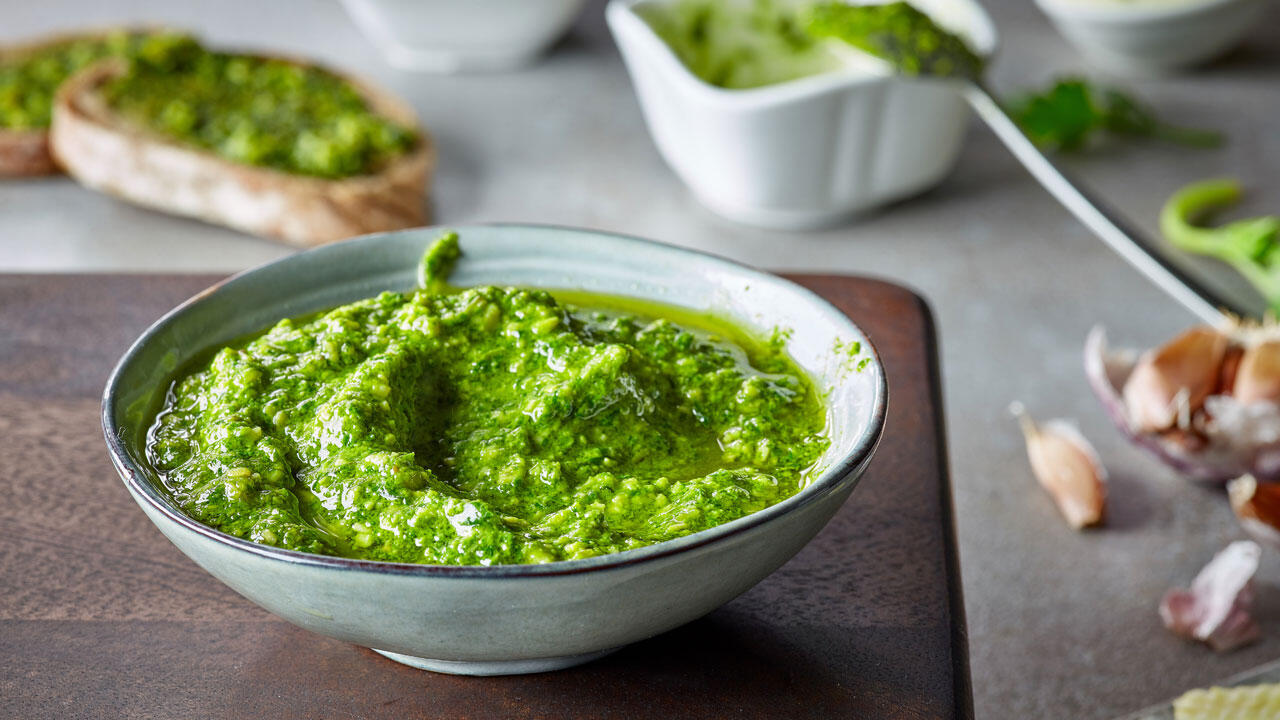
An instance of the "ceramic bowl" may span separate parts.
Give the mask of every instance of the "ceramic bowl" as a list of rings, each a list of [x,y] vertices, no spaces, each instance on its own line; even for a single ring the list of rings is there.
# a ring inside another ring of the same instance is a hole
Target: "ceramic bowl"
[[[529,64],[562,35],[574,21],[586,0],[342,0],[345,8],[361,30],[379,49],[392,66],[405,70],[448,73],[454,72],[507,70]]]
[[[724,89],[706,83],[691,72],[635,10],[639,4],[671,0],[611,0],[606,12],[607,21],[631,76],[648,128],[662,156],[698,199],[713,212],[736,222],[778,229],[808,229],[830,225],[861,211],[921,192],[943,179],[955,162],[967,126],[968,106],[950,83],[927,80],[908,80],[862,68],[835,71],[752,89]],[[967,0],[916,0],[918,4],[965,38],[980,54],[991,55],[997,42],[994,26],[980,6]]]
[[[744,518],[688,536],[617,554],[538,565],[471,567],[402,564],[356,560],[287,551],[238,539],[189,519],[176,507],[144,460],[145,430],[172,373],[194,356],[276,322],[377,294],[413,288],[419,256],[440,232],[428,228],[365,237],[298,254],[233,277],[188,300],[151,326],[124,355],[105,388],[102,421],[111,457],[129,491],[155,525],[187,556],[248,599],[301,627],[364,646],[416,667],[465,674],[505,674],[548,670],[575,664],[698,618],[751,587],[791,557],[818,532],[847,498],[871,457],[884,425],[887,392],[884,372],[864,334],[829,303],[787,280],[696,252],[611,234],[546,227],[493,225],[458,228],[464,255],[450,281],[456,285],[497,284],[572,289],[631,296],[718,314],[764,333],[778,327],[791,328],[790,352],[827,395],[831,447],[824,456],[825,472],[796,496]],[[859,371],[840,347],[861,342],[869,362]]]
[[[1212,59],[1229,49],[1256,23],[1268,0],[1077,0],[1037,0],[1038,4],[1062,34],[1091,62],[1105,69],[1129,75],[1157,75],[1187,67]]]

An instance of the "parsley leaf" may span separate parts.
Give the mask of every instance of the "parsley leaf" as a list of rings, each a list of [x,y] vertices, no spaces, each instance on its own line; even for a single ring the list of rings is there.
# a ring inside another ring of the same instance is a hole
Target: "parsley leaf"
[[[1072,77],[1058,80],[1047,90],[1018,95],[1006,102],[1006,109],[1027,135],[1040,146],[1053,150],[1076,151],[1085,148],[1092,139],[1104,132],[1120,136],[1153,138],[1186,145],[1208,147],[1220,144],[1223,137],[1217,132],[1180,127],[1163,122],[1149,106],[1130,94],[1114,88],[1099,87],[1082,78]]]

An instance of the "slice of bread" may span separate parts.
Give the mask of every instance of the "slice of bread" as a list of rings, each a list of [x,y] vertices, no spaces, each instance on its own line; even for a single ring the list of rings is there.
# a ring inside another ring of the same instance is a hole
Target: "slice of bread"
[[[0,128],[0,177],[14,177],[48,175],[59,172],[59,168],[50,152],[49,145],[49,134],[46,129],[16,130]]]
[[[36,176],[57,173],[59,169],[49,150],[49,128],[16,129],[0,127],[0,177]],[[113,30],[101,29],[52,35],[22,44],[0,48],[0,65],[19,62],[34,54],[72,42],[104,37]],[[149,28],[125,29],[124,32],[148,32]]]
[[[431,139],[419,126],[415,112],[399,99],[364,82],[342,75],[365,99],[372,111],[406,127],[418,128],[419,143],[375,173],[338,179],[311,177],[229,161],[213,153],[155,133],[117,115],[102,97],[101,86],[129,69],[124,61],[108,59],[87,67],[62,84],[55,100],[50,140],[53,155],[65,171],[84,185],[150,208],[196,218],[303,247],[314,246],[362,234],[419,226],[427,223],[426,194],[435,156]]]

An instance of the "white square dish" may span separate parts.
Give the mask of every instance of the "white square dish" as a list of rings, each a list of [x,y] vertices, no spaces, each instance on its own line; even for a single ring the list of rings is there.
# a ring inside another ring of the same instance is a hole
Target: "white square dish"
[[[950,83],[896,77],[857,66],[752,89],[734,90],[713,86],[696,77],[636,11],[638,5],[666,0],[612,0],[605,15],[633,80],[646,123],[662,156],[702,203],[716,213],[736,222],[780,229],[807,229],[833,224],[855,213],[923,191],[947,175],[957,156],[969,116],[965,102]],[[919,5],[960,34],[982,55],[991,56],[996,44],[995,28],[982,8],[969,0],[920,0]]]

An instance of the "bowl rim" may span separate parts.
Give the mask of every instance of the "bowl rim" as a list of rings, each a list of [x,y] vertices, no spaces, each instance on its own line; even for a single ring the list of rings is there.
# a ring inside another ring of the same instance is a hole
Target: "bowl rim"
[[[1179,19],[1203,13],[1210,13],[1228,6],[1248,4],[1259,0],[1181,0],[1169,3],[1145,2],[1130,4],[1111,2],[1088,2],[1080,0],[1034,0],[1045,13],[1057,17],[1103,24],[1111,23],[1130,26],[1167,20]]]
[[[635,11],[635,6],[649,2],[668,2],[672,0],[609,0],[605,12],[607,25],[618,47],[634,42],[634,47],[647,56],[647,61],[676,84],[682,91],[710,104],[747,110],[784,104],[844,91],[851,88],[903,81],[952,85],[954,81],[938,78],[908,78],[890,73],[878,74],[855,68],[838,69],[753,88],[732,89],[715,86],[698,77],[679,58],[674,51]],[[974,39],[970,43],[976,53],[989,62],[998,50],[999,38],[995,25],[983,6],[975,0],[960,0],[974,8]]]
[[[178,304],[146,328],[130,345],[113,368],[103,392],[100,415],[105,441],[114,467],[135,500],[177,526],[226,547],[294,565],[392,575],[486,579],[563,576],[635,566],[727,540],[819,500],[855,480],[855,471],[869,462],[882,436],[886,425],[888,390],[886,373],[880,357],[869,337],[844,313],[818,294],[786,278],[707,252],[624,234],[551,224],[492,222],[453,227],[433,226],[366,235],[300,252],[241,271],[217,282]],[[323,254],[338,246],[379,242],[384,238],[410,233],[452,230],[464,238],[468,230],[495,228],[565,232],[606,237],[613,241],[685,255],[764,282],[778,284],[805,297],[857,332],[870,359],[866,367],[875,371],[876,381],[869,423],[848,453],[836,460],[805,488],[778,503],[729,522],[705,530],[639,548],[585,558],[537,564],[455,565],[404,563],[331,556],[284,549],[249,541],[212,528],[186,515],[151,483],[143,479],[147,472],[126,449],[113,411],[117,403],[121,376],[146,344],[193,307],[216,294],[222,293],[262,269],[306,255]]]

